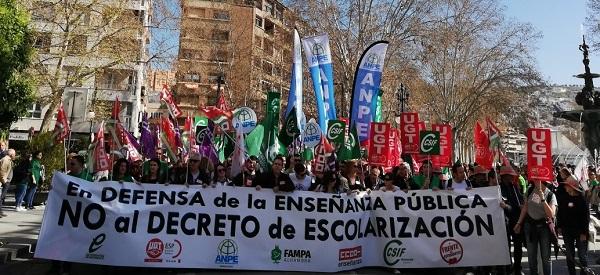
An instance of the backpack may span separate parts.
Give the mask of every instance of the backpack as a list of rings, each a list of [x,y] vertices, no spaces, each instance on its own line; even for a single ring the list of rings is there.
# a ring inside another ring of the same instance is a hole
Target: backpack
[[[547,218],[546,222],[548,227],[550,231],[550,241],[552,245],[553,243],[555,255],[555,259],[557,259],[560,248],[560,246],[558,242],[558,236],[556,232],[555,217],[551,218],[553,219]],[[555,195],[549,188],[549,192],[545,199],[547,203],[550,203]],[[533,193],[534,187],[533,185],[529,185],[528,187],[526,200],[528,201],[529,197]]]

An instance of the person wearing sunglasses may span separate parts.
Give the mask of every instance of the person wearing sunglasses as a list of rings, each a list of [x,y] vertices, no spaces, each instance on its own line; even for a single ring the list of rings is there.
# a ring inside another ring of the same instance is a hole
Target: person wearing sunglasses
[[[276,157],[273,161],[271,171],[262,174],[254,181],[254,185],[258,191],[262,188],[268,188],[273,189],[274,192],[282,191],[286,192],[290,192],[294,191],[295,187],[289,175],[283,173],[283,165],[284,161],[282,157]]]
[[[195,152],[191,152],[188,161],[189,172],[188,170],[187,175],[187,180],[185,177],[183,183],[187,185],[206,185],[210,184],[210,177],[204,170],[200,169],[201,163],[202,158],[199,153]]]
[[[225,165],[226,164],[219,163],[216,167],[216,173],[214,174],[214,178],[212,183],[213,187],[218,185],[221,186],[228,186],[232,185],[232,181],[227,177],[227,169]]]
[[[361,168],[355,160],[350,160],[345,163],[345,167],[343,171],[342,177],[340,179],[342,185],[344,190],[357,191],[365,191],[367,190],[364,184],[364,175],[362,175],[360,170]]]

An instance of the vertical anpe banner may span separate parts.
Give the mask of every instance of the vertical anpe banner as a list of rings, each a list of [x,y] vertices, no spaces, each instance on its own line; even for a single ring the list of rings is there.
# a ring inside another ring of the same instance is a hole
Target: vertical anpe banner
[[[369,153],[369,161],[371,165],[383,166],[387,166],[391,148],[388,144],[389,144],[389,138],[391,130],[392,130],[390,124],[386,123],[378,123],[372,122],[370,128],[370,146],[368,151]]]
[[[258,192],[254,188],[234,187],[203,188],[198,186],[144,184],[109,182],[93,183],[56,172],[54,176],[35,253],[36,258],[104,265],[150,267],[331,272],[374,266],[401,268],[448,267],[504,265],[510,264],[503,210],[499,206],[499,187],[478,188],[470,191],[437,191],[423,190],[404,192],[362,192],[351,196],[299,191],[288,193],[277,193],[265,188]]]
[[[535,180],[551,181],[554,179],[552,162],[551,141],[551,133],[550,129],[536,128],[529,128],[527,131],[527,164],[528,179]]]
[[[331,52],[330,51],[328,35],[324,34],[319,36],[306,37],[302,39],[302,43],[307,60],[315,94],[319,118],[319,125],[322,129],[326,129],[327,125],[327,120],[336,118],[335,102],[333,86],[333,72]]]
[[[403,112],[400,116],[400,129],[401,137],[402,153],[411,154],[415,154],[419,153],[419,122],[418,113]]]
[[[440,132],[440,154],[432,157],[432,161],[434,166],[439,167],[450,167],[452,164],[452,153],[453,135],[452,128],[450,124],[432,124],[432,130]]]
[[[375,118],[376,103],[380,87],[381,80],[385,57],[388,45],[388,41],[379,41],[370,45],[363,53],[356,69],[351,103],[350,127],[355,126],[357,130],[359,141],[363,144],[369,137],[369,128],[370,124]]]

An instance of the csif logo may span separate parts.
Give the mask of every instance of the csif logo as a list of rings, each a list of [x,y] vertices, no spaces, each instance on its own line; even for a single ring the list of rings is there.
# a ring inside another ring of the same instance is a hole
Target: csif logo
[[[440,151],[440,137],[439,132],[435,131],[421,131],[420,134],[420,152],[421,154],[432,155],[439,155]]]
[[[383,256],[384,260],[387,265],[392,266],[398,263],[400,260],[405,261],[412,261],[412,259],[403,258],[406,254],[406,249],[407,248],[403,247],[403,243],[399,240],[390,240],[385,246],[383,252]]]
[[[345,126],[342,122],[335,122],[330,125],[328,130],[327,133],[327,138],[331,140],[335,140],[339,138],[344,132]]]

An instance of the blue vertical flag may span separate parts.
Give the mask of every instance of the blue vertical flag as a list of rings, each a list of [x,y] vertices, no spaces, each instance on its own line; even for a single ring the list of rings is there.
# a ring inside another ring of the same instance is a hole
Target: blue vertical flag
[[[329,44],[328,36],[325,34],[317,36],[307,37],[302,39],[303,48],[306,55],[313,84],[319,117],[319,125],[322,129],[326,129],[327,125],[327,120],[336,118],[335,102],[333,86],[333,74],[332,59]]]
[[[370,45],[363,53],[356,69],[354,81],[350,119],[350,129],[355,126],[361,143],[369,139],[369,129],[370,123],[374,120],[375,116],[376,103],[380,86],[385,57],[388,45],[388,41],[379,41]]]

